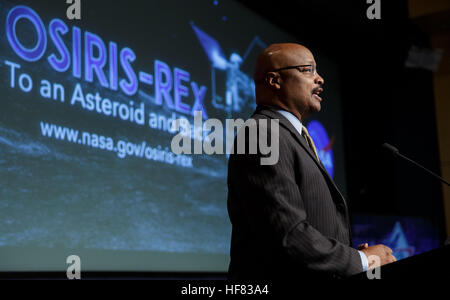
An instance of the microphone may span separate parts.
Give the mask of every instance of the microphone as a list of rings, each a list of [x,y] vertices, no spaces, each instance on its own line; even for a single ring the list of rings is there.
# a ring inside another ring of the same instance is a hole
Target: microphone
[[[448,186],[450,186],[450,183],[443,179],[443,178],[432,172],[416,162],[401,154],[398,149],[391,145],[387,143],[385,143],[381,146],[395,157],[399,157],[409,162],[418,167],[447,185]]]
[[[384,143],[382,146],[383,148],[389,152],[391,152],[391,155],[392,153],[394,157],[397,157],[398,153],[399,155],[399,150],[391,145],[387,143]]]

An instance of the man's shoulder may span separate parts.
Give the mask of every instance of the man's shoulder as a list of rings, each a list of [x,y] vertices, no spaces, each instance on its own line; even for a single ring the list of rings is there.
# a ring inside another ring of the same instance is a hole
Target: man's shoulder
[[[278,119],[283,116],[278,112],[277,113],[277,109],[269,106],[262,105],[258,105],[256,109],[253,113],[251,117],[251,118],[256,119]]]
[[[250,119],[257,121],[253,123],[253,125],[262,124],[258,121],[263,120],[267,120],[265,124],[267,125],[269,132],[276,122],[277,130],[280,135],[287,135],[291,136],[295,129],[291,123],[280,113],[278,112],[276,108],[271,107],[267,106],[258,106],[251,116]],[[264,128],[264,124],[262,127]]]

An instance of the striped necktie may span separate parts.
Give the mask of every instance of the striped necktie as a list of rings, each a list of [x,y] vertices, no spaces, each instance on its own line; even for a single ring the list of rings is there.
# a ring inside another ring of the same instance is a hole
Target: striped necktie
[[[317,160],[318,161],[320,162],[316,148],[313,141],[308,132],[305,126],[302,125],[302,134],[303,136],[306,140],[309,146],[314,153]]]

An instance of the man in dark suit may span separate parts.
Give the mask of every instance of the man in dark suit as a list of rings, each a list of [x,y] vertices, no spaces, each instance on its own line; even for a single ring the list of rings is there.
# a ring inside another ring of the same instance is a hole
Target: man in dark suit
[[[347,204],[337,187],[319,160],[314,144],[302,123],[310,114],[320,111],[322,99],[319,95],[325,80],[317,73],[314,57],[308,49],[298,44],[275,44],[268,47],[259,55],[255,71],[256,98],[258,106],[252,117],[256,122],[275,120],[279,120],[277,139],[270,141],[271,145],[277,145],[279,150],[278,161],[274,164],[261,164],[261,158],[265,156],[259,148],[256,154],[232,154],[229,159],[228,174],[228,211],[232,225],[231,258],[229,273],[229,279],[264,279],[337,278],[350,276],[373,266],[378,261],[371,259],[376,255],[381,265],[395,260],[390,249],[383,245],[368,246],[367,244],[352,248],[349,218]],[[272,136],[274,123],[268,122],[267,137]],[[248,150],[252,135],[246,131],[246,149]],[[256,126],[258,139],[261,135],[261,127]],[[240,130],[251,130],[244,127]]]

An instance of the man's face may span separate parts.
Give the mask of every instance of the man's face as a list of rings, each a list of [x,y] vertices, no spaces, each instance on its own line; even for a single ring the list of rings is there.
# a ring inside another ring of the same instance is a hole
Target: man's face
[[[321,110],[321,103],[322,99],[319,95],[322,91],[322,86],[324,82],[323,78],[317,73],[316,67],[316,63],[312,54],[308,49],[301,47],[289,50],[286,57],[286,67],[293,66],[303,66],[296,68],[288,69],[279,71],[280,79],[280,92],[283,99],[289,107],[293,108],[301,115],[302,119],[312,114]]]

